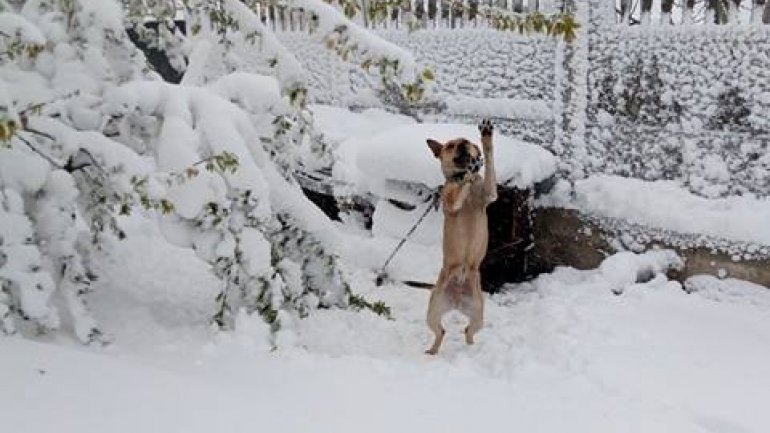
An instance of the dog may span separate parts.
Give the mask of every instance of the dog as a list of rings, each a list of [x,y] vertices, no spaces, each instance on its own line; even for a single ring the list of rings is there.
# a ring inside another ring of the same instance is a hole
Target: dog
[[[440,163],[441,169],[446,179],[441,191],[441,202],[444,216],[443,239],[443,265],[437,280],[431,292],[427,314],[427,325],[436,336],[432,346],[426,350],[427,354],[436,355],[446,334],[441,322],[444,313],[456,309],[468,317],[469,323],[464,332],[466,343],[470,345],[474,343],[474,335],[483,327],[483,298],[479,267],[486,253],[488,240],[487,206],[498,198],[492,141],[493,127],[490,121],[484,119],[479,126],[483,155],[477,145],[464,138],[453,139],[443,144],[433,139],[427,139],[428,146]],[[484,177],[478,174],[483,164]]]

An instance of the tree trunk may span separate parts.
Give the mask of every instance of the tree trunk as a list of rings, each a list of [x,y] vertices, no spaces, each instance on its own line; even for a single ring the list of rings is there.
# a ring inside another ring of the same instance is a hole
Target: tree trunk
[[[672,12],[674,4],[674,0],[662,0],[661,7],[661,12],[660,23],[663,25],[668,25],[672,24]]]
[[[727,22],[728,16],[727,10],[729,6],[729,1],[725,0],[708,0],[706,3],[706,22],[712,21],[715,24],[724,24]]]
[[[770,24],[770,0],[765,0],[765,4],[762,18],[762,22],[765,24]]]
[[[740,23],[740,5],[742,0],[723,0],[723,6],[726,12],[726,23]]]
[[[683,13],[683,24],[693,24],[693,11],[695,3],[695,0],[685,0],[684,4]]]
[[[642,25],[650,25],[650,12],[651,14],[653,0],[641,0],[641,21],[640,19]]]
[[[619,19],[621,23],[629,23],[629,17],[631,6],[631,0],[620,0],[619,9],[618,8]]]
[[[765,4],[765,0],[751,0],[751,18],[750,20],[752,24],[754,24],[762,22],[763,6]]]

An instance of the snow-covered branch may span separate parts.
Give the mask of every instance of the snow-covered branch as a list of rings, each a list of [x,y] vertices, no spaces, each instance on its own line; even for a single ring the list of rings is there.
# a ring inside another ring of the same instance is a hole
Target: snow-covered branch
[[[272,32],[264,26],[257,15],[239,0],[224,0],[223,5],[226,11],[231,14],[239,25],[239,30],[245,35],[255,35],[259,40],[259,48],[263,51],[262,56],[275,59],[276,76],[281,84],[283,90],[289,92],[306,87],[306,75],[301,65],[289,50],[280,43]]]

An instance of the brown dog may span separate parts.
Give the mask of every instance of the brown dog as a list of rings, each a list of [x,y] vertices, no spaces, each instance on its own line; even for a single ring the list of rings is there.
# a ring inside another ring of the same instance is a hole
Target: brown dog
[[[497,199],[492,140],[493,126],[487,119],[479,125],[485,162],[484,177],[480,176],[478,172],[481,166],[481,153],[478,146],[463,138],[455,139],[442,144],[432,139],[427,140],[428,145],[441,164],[441,168],[446,180],[442,190],[442,204],[444,215],[443,244],[443,265],[430,297],[427,318],[428,327],[435,333],[434,343],[425,353],[437,354],[445,333],[441,323],[443,315],[450,310],[457,309],[469,318],[469,324],[465,330],[466,344],[473,344],[473,336],[483,325],[483,299],[479,267],[486,253],[488,238],[486,207]]]

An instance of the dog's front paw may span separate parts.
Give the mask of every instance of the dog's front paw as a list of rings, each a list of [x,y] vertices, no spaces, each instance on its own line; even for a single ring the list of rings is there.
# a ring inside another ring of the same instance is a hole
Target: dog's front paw
[[[493,130],[494,129],[492,123],[488,120],[490,119],[483,119],[479,125],[478,127],[482,137],[488,137],[492,136]]]

